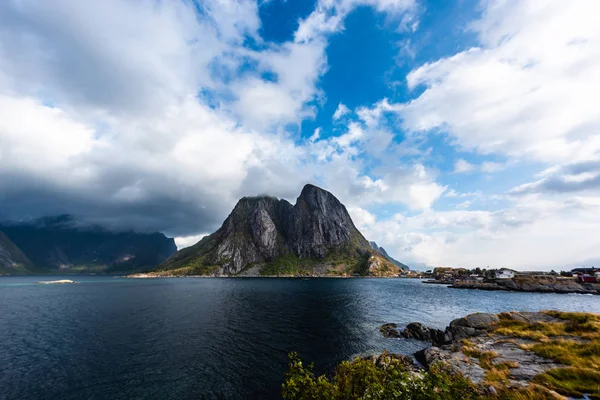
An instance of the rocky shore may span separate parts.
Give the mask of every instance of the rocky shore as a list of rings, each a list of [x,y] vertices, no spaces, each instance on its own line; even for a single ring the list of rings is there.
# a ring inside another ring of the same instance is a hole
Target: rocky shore
[[[596,283],[581,283],[572,278],[566,278],[550,276],[518,276],[511,279],[497,279],[492,282],[462,281],[455,281],[449,287],[463,289],[496,290],[515,291],[550,293],[567,293],[590,294],[600,294],[600,284]]]
[[[428,342],[432,345],[414,354],[415,358],[426,370],[439,363],[466,377],[480,388],[482,392],[494,396],[501,392],[541,390],[546,394],[542,398],[567,398],[562,395],[575,397],[600,398],[600,353],[598,347],[600,336],[600,315],[583,313],[566,313],[555,311],[537,312],[507,312],[499,314],[477,313],[453,320],[445,330],[434,329],[417,322],[411,323],[401,330],[393,322],[380,326],[381,334],[390,338],[411,338]],[[382,363],[381,359],[373,358],[374,363]],[[402,358],[404,363],[409,362]]]

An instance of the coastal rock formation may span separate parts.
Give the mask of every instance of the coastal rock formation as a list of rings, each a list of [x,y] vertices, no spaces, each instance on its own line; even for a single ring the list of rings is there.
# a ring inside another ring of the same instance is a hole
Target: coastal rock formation
[[[431,328],[424,325],[418,322],[414,322],[409,324],[408,324],[406,328],[401,332],[401,336],[405,338],[411,338],[419,340],[424,341],[435,343],[443,343],[446,341],[444,332],[438,329]]]
[[[344,205],[330,193],[313,185],[305,185],[294,206],[285,200],[266,196],[242,198],[218,230],[192,246],[176,253],[156,269],[156,274],[168,271],[175,275],[294,275],[354,274],[380,276],[397,275],[398,269],[379,252],[374,250],[355,226]]]
[[[165,260],[177,250],[173,239],[159,233],[112,232],[97,226],[84,225],[71,216],[61,216],[57,217],[48,217],[25,223],[0,223],[0,268],[0,273],[18,274],[35,273],[43,274],[55,272],[133,272],[157,265]],[[5,266],[12,265],[10,269]]]
[[[597,342],[600,338],[600,315],[585,313],[567,313],[555,311],[531,312],[512,312],[496,314],[478,313],[453,320],[441,335],[431,332],[442,332],[413,322],[401,333],[403,337],[409,337],[431,342],[432,346],[416,352],[414,357],[427,368],[440,363],[463,375],[489,393],[494,393],[498,390],[522,390],[534,382],[538,385],[544,385],[547,392],[561,398],[556,392],[581,397],[587,393],[593,397],[600,394],[600,388],[593,384],[600,375],[600,371],[589,355],[597,351]]]
[[[458,281],[451,283],[451,288],[468,289],[492,290],[519,291],[549,293],[567,293],[590,294],[600,294],[600,284],[576,282],[575,278],[547,276],[531,276],[523,275],[510,279],[497,279],[492,282],[462,281]]]
[[[383,336],[389,338],[397,338],[402,337],[400,333],[397,329],[397,324],[393,323],[387,323],[382,325],[379,329]]]

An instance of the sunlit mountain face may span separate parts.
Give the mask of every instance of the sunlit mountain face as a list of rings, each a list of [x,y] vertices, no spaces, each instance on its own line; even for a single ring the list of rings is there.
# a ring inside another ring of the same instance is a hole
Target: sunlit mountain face
[[[161,232],[175,239],[181,249],[218,228],[240,197],[268,194],[292,202],[307,182],[335,193],[364,237],[385,248],[390,257],[420,269],[441,266],[559,270],[599,262],[597,234],[600,225],[600,127],[597,106],[600,102],[600,4],[596,1],[473,1],[447,2],[430,0],[248,1],[58,1],[0,1],[0,221],[31,221],[43,217],[68,214],[85,224],[122,232]],[[6,241],[6,259],[29,262]]]

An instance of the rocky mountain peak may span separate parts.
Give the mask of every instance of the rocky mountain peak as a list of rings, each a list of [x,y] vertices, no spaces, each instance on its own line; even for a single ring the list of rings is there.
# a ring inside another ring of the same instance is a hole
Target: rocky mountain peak
[[[372,250],[368,242],[356,228],[344,205],[331,193],[313,185],[305,185],[294,206],[288,202],[270,196],[246,197],[240,199],[219,230],[190,248],[181,250],[158,268],[165,269],[191,268],[203,272],[215,269],[226,274],[237,274],[256,265],[263,265],[276,262],[283,257],[305,265],[307,260],[312,260],[316,263],[322,262],[335,256],[337,259],[356,260],[362,257],[366,259]]]

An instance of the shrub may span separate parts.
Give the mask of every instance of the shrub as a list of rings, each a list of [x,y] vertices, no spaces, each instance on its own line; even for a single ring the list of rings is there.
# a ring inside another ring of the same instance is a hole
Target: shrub
[[[324,376],[315,377],[312,365],[305,366],[296,353],[291,353],[289,368],[285,376],[285,381],[282,387],[282,397],[287,400],[336,400],[369,399],[379,400],[388,399],[434,400],[453,399],[469,400],[479,398],[478,392],[472,383],[461,375],[449,370],[441,365],[435,365],[426,372],[416,372],[408,371],[402,363],[392,359],[385,367],[380,367],[368,360],[358,359],[342,362],[337,368],[331,380]]]

